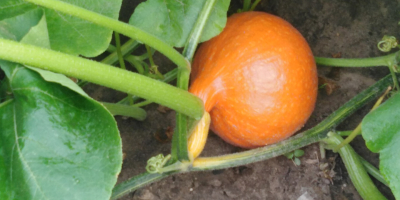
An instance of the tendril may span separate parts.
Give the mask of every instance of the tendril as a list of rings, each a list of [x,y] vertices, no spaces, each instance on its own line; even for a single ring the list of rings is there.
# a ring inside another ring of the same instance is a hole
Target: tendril
[[[380,51],[385,52],[389,52],[392,48],[396,48],[398,45],[397,39],[393,36],[388,36],[386,34],[378,44],[377,46]]]
[[[163,167],[168,161],[171,157],[171,155],[164,156],[163,154],[160,154],[151,158],[147,161],[147,165],[146,168],[147,172],[152,173],[161,173],[161,170]]]

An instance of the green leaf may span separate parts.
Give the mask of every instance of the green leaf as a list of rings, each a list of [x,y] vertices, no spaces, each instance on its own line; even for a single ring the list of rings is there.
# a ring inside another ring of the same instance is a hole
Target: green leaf
[[[158,37],[173,46],[179,47],[183,47],[187,40],[191,31],[206,0],[183,0],[179,1],[175,0],[148,0],[140,4],[136,7],[135,11],[131,17],[129,23],[142,29]],[[225,26],[227,18],[227,11],[231,0],[218,0],[216,2],[209,19],[208,20],[200,40],[201,42],[206,41],[219,34]]]
[[[74,55],[82,55],[88,57],[93,57],[100,54],[106,50],[111,40],[112,34],[112,30],[110,30],[86,21],[48,9],[43,9],[45,14],[50,41],[51,49]],[[90,0],[63,0],[63,1],[104,15],[118,20],[118,18],[122,0],[98,0],[94,1]],[[0,2],[0,19],[11,18],[38,7],[20,0],[6,0],[6,2]]]
[[[0,199],[4,200],[13,199],[46,199],[50,200],[71,199],[109,199],[122,163],[121,141],[116,124],[111,114],[101,105],[92,99],[85,97],[58,84],[46,82],[35,72],[18,64],[9,65],[0,67],[5,71],[10,83],[14,99],[0,105]]]
[[[300,157],[304,155],[304,151],[300,149],[298,149],[294,151],[294,156],[296,157]]]
[[[380,171],[388,183],[394,195],[398,199],[400,199],[400,158],[399,154],[400,150],[400,122],[399,124],[400,116],[400,93],[397,93],[376,109],[368,114],[362,121],[362,135],[366,142],[367,147],[373,152],[380,153]]]
[[[28,33],[31,28],[32,27],[37,25],[41,19],[43,15],[43,13],[41,9],[35,9],[24,13],[20,15],[5,19],[1,21],[0,22],[0,37],[7,39],[18,41],[22,40],[23,37]],[[2,12],[1,10],[0,8],[0,12]]]
[[[296,157],[296,159],[295,157],[293,161],[296,166],[300,166],[301,164],[301,163],[300,159]]]
[[[47,22],[44,14],[43,16],[43,13],[40,19],[37,24],[31,27],[30,28],[28,32],[24,35],[20,41],[23,43],[29,44],[41,47],[50,49],[50,43],[47,26]]]
[[[293,159],[294,155],[294,153],[292,152],[290,152],[284,155],[289,159]]]
[[[2,20],[8,18],[14,17],[18,15],[20,15],[30,10],[37,8],[37,6],[31,4],[26,2],[23,0],[1,0],[0,3],[0,20]]]

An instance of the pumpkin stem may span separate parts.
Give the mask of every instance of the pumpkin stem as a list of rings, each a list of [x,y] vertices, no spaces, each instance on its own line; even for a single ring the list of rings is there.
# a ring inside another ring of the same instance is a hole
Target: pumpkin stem
[[[203,150],[206,142],[209,130],[210,122],[210,115],[208,112],[204,112],[203,116],[194,128],[190,136],[188,141],[188,145],[189,157],[191,161],[198,157]]]

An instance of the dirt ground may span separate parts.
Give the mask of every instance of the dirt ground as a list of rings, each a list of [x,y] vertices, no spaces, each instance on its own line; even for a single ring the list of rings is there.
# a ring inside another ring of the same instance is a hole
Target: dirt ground
[[[339,156],[330,152],[327,154],[329,166],[328,173],[324,173],[319,167],[321,161],[318,144],[314,144],[304,148],[305,154],[301,159],[301,166],[296,167],[292,161],[282,156],[268,160],[244,166],[222,170],[198,172],[175,175],[147,186],[120,199],[124,200],[133,199],[141,200],[176,199],[174,200],[233,199],[254,200],[258,199],[275,200],[285,199],[292,200],[357,200],[361,199],[351,182],[344,166]],[[384,0],[377,1],[373,0],[338,0],[334,1],[312,0],[303,1],[275,0],[263,0],[256,10],[275,14],[287,20],[300,31],[309,43],[315,56],[331,57],[339,54],[344,58],[360,58],[385,55],[377,50],[377,43],[385,34],[399,37],[400,1]],[[156,137],[165,138],[165,132],[174,125],[175,112],[171,111],[161,112],[157,110],[158,105],[153,104],[144,108],[148,111],[148,118],[143,122],[117,117],[118,123],[123,141],[123,150],[126,155],[121,173],[119,177],[119,183],[145,171],[146,160],[160,153],[168,154],[170,150],[170,143],[157,141]],[[314,126],[358,93],[389,73],[386,68],[334,68],[319,66],[319,75],[330,79],[340,87],[328,95],[324,90],[320,90],[315,111],[305,128]],[[224,142],[215,135],[210,134],[203,156],[216,155],[236,152],[241,150]],[[95,98],[104,101],[114,102],[124,97],[123,94],[89,84],[85,89]],[[355,128],[371,106],[371,104],[357,112],[338,127],[338,130],[350,130]],[[373,164],[378,167],[378,155],[370,153],[365,146],[362,138],[357,138],[352,144],[356,151]],[[139,1],[125,0],[122,12],[121,20],[127,21],[132,11]],[[158,55],[156,61],[162,72],[166,72],[175,66],[163,56]],[[390,189],[377,183],[381,191],[390,199],[395,199],[390,194]],[[232,0],[231,12],[241,7],[241,0]]]

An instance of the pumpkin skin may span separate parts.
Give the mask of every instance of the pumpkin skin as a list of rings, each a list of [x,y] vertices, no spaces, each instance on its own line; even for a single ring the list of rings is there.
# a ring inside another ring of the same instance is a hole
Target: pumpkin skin
[[[194,58],[192,68],[190,92],[201,98],[204,102],[206,111],[211,113],[211,130],[227,142],[243,148],[254,148],[278,142],[287,138],[303,127],[314,109],[318,90],[316,65],[311,50],[306,41],[296,29],[283,19],[263,12],[246,12],[233,15],[229,17],[226,26],[221,34],[202,44],[199,48]]]

